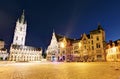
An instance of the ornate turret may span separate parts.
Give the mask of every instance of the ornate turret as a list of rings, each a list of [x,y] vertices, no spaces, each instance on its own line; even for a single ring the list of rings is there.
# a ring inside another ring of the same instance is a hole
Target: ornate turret
[[[98,30],[104,30],[101,25],[102,24],[98,23]]]

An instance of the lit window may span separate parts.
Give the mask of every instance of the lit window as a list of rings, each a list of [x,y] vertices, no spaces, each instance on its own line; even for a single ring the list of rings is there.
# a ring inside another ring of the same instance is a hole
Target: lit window
[[[63,42],[61,42],[61,48],[64,48],[65,46]]]

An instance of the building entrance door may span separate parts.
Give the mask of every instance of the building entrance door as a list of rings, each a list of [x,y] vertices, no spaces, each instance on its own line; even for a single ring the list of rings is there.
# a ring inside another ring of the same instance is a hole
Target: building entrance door
[[[52,55],[51,60],[52,62],[55,61],[55,57],[56,56]]]

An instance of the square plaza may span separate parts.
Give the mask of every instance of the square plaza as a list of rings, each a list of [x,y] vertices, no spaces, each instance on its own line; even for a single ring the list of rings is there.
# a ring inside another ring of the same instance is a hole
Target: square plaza
[[[14,62],[1,62],[0,67],[0,79],[120,79],[120,64],[118,61],[117,63],[113,62],[112,63],[110,62],[75,62],[71,63],[73,62],[68,63],[58,62],[31,62],[27,63],[23,62],[19,63],[21,62],[16,63]],[[116,68],[117,66],[118,70]]]

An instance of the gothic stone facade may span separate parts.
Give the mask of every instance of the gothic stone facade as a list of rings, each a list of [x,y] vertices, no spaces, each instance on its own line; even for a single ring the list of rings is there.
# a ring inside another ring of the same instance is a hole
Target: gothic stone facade
[[[61,35],[55,34],[53,31],[53,34],[51,42],[47,49],[47,60],[52,61],[104,61],[105,59],[105,51],[104,47],[105,37],[105,32],[103,28],[102,28],[100,24],[99,24],[97,29],[95,30],[90,31],[90,34],[85,34],[85,33],[81,35],[82,36],[78,39],[72,39]]]
[[[27,27],[27,22],[25,21],[24,10],[23,13],[20,19],[17,20],[16,25],[16,26],[14,34],[13,43],[11,44],[10,51],[10,55],[9,60],[14,61],[40,61],[42,56],[42,49],[41,48],[37,48],[29,46],[25,46],[26,31]]]
[[[16,45],[12,45],[10,49],[10,54],[11,52],[10,56],[10,60],[13,61],[40,61],[41,60],[41,56],[42,52],[41,48],[36,48],[28,46]]]

